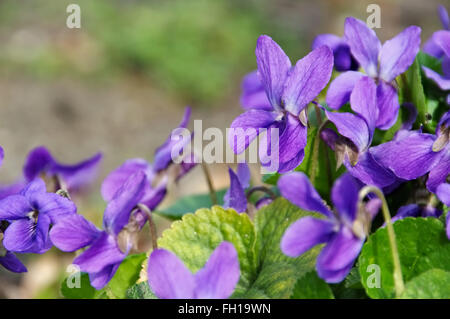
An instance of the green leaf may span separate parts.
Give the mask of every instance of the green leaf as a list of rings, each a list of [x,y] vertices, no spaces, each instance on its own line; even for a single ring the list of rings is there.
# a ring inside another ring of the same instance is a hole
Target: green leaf
[[[170,229],[166,230],[158,241],[158,246],[169,250],[175,253],[185,264],[192,272],[196,272],[203,267],[211,254],[214,250],[221,242],[226,241],[231,242],[237,250],[240,263],[241,272],[240,285],[245,287],[248,286],[253,279],[256,269],[255,257],[253,249],[255,238],[255,229],[247,214],[239,214],[232,209],[226,210],[218,206],[214,206],[210,209],[200,209],[194,214],[185,214],[180,221],[175,221],[172,225]]]
[[[171,228],[165,231],[158,242],[160,247],[168,249],[175,253],[191,271],[195,272],[202,268],[215,248],[223,241],[228,241],[234,244],[239,257],[241,276],[233,297],[242,298],[290,298],[297,279],[314,269],[315,259],[321,247],[316,247],[298,258],[291,258],[284,255],[280,249],[281,238],[288,226],[294,221],[300,218],[311,214],[304,212],[284,199],[278,199],[257,212],[254,225],[246,214],[239,214],[231,209],[226,210],[216,205],[210,209],[200,209],[194,214],[187,214],[179,221],[174,222]]]
[[[126,297],[126,293],[128,288],[135,284],[139,277],[140,272],[142,269],[142,264],[145,260],[147,256],[144,252],[140,254],[132,255],[126,257],[125,259],[120,265],[117,271],[114,276],[108,284],[108,288],[109,287],[113,295],[117,298],[122,299]]]
[[[397,221],[393,224],[397,242],[404,281],[407,285],[410,280],[431,269],[440,269],[446,271],[450,271],[450,242],[447,238],[444,225],[442,222],[435,218],[407,218]],[[394,298],[393,264],[391,252],[386,228],[380,228],[373,234],[369,238],[363,247],[359,260],[359,270],[361,277],[362,283],[368,295],[372,298]],[[380,270],[380,288],[368,288],[368,277],[372,275],[374,271],[368,271],[368,266],[373,264],[378,265]]]
[[[207,194],[189,195],[180,198],[172,205],[164,209],[158,209],[155,213],[166,217],[175,220],[180,219],[184,215],[188,213],[192,213],[202,208],[208,208],[213,206],[209,193]],[[223,205],[223,197],[226,192],[226,189],[216,191],[217,200],[219,205]]]
[[[317,276],[317,273],[314,271],[306,274],[298,280],[294,288],[294,291],[290,299],[334,299],[334,296],[330,288],[327,283]]]
[[[442,64],[441,60],[426,53],[422,51],[420,51],[417,56],[417,58],[419,62],[419,64],[427,67],[440,74],[442,73]]]
[[[132,286],[127,290],[126,297],[128,299],[157,299],[156,295],[152,292],[147,282],[142,282]]]
[[[417,127],[421,124],[427,124],[426,120],[428,112],[426,100],[424,91],[422,83],[421,70],[420,65],[417,56],[413,63],[407,71],[398,78],[398,81],[400,89],[400,96],[402,102],[409,102],[413,103],[416,107],[418,111],[417,121]]]
[[[405,290],[400,298],[405,299],[450,299],[450,272],[445,271],[440,269],[432,269],[425,272],[414,278],[405,285]]]
[[[87,273],[76,273],[64,279],[61,285],[61,292],[63,296],[68,299],[95,299],[99,297],[102,293],[102,291],[98,291],[91,286],[89,277]],[[77,285],[76,279],[79,274],[79,285]]]

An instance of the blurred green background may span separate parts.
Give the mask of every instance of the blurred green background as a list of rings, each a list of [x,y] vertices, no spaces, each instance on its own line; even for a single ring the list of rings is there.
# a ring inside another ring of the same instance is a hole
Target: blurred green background
[[[364,1],[324,0],[307,1],[281,0],[164,0],[159,1],[115,0],[38,0],[2,0],[0,4],[0,144],[5,150],[5,161],[0,171],[0,182],[11,182],[20,175],[24,159],[29,150],[38,145],[46,145],[61,161],[76,162],[101,150],[105,156],[101,173],[88,202],[80,204],[80,211],[99,224],[104,203],[100,201],[99,187],[102,177],[129,157],[142,157],[151,160],[155,148],[165,139],[180,120],[185,105],[194,106],[193,119],[203,119],[203,127],[226,128],[241,111],[239,103],[241,77],[256,67],[254,52],[257,37],[261,34],[271,35],[295,62],[307,53],[314,37],[321,33],[343,34],[344,17],[352,15],[365,21],[367,4],[376,3],[381,6],[381,29],[376,31],[383,42],[410,24],[422,26],[422,41],[441,26],[436,13],[439,1],[405,0]],[[73,255],[53,251],[42,256],[23,256],[30,273],[15,276],[0,269],[0,298],[46,298],[59,297],[59,283]],[[167,205],[180,195],[207,191],[200,168],[187,177],[162,205]],[[66,8],[71,2],[81,6],[81,29],[66,28]],[[228,181],[226,165],[216,165],[212,168],[216,188],[226,187]],[[161,230],[168,223],[160,219]]]

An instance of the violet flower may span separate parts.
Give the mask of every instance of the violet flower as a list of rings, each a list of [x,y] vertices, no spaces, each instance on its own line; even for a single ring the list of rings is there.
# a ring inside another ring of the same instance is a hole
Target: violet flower
[[[234,290],[240,276],[240,269],[238,257],[236,250],[232,244],[228,242],[222,242],[213,252],[204,267],[194,274],[190,271],[176,255],[169,251],[164,249],[158,249],[154,250],[149,258],[148,265],[148,281],[151,288],[158,298],[165,299],[224,299],[230,297]]]
[[[264,87],[257,70],[256,70],[249,73],[244,77],[241,85],[242,93],[240,99],[241,106],[246,110],[253,109],[259,109],[268,111],[272,111],[272,107],[267,97]]]
[[[350,105],[352,110],[357,114],[332,112],[326,111],[326,115],[331,122],[335,124],[340,136],[330,129],[324,129],[321,133],[322,138],[335,152],[337,160],[337,168],[343,163],[349,172],[365,184],[370,185],[374,185],[381,188],[394,184],[397,180],[396,176],[378,163],[371,153],[371,145],[379,112],[378,108],[377,87],[373,79],[366,77],[362,77],[357,81],[353,90],[350,96]]]
[[[83,253],[76,257],[73,263],[78,265],[82,271],[89,274],[91,285],[97,289],[101,289],[111,280],[118,268],[135,244],[136,234],[141,228],[141,221],[137,219],[140,215],[133,214],[138,203],[140,203],[145,191],[148,186],[145,174],[140,171],[128,178],[107,205],[103,218],[103,230],[99,229],[80,215],[74,214],[67,217],[51,229],[50,237],[55,246],[64,251],[71,252],[89,246]]]
[[[88,185],[94,181],[102,156],[101,152],[79,163],[71,165],[62,164],[55,160],[49,151],[45,147],[41,146],[34,149],[28,154],[23,170],[26,181],[31,181],[38,177],[45,175],[45,177],[50,179],[55,178],[60,178],[65,185],[57,185],[56,187],[65,186],[69,192],[75,192],[83,190]]]
[[[348,17],[345,22],[345,33],[344,39],[349,46],[352,54],[366,72],[366,76],[360,72],[350,71],[343,73],[332,81],[327,92],[326,101],[329,107],[333,109],[338,109],[344,104],[348,102],[351,93],[356,83],[361,77],[368,76],[375,79],[377,83],[378,113],[376,120],[375,127],[384,130],[389,129],[396,121],[399,109],[399,105],[397,91],[393,83],[394,79],[399,75],[408,69],[413,62],[419,50],[421,29],[416,26],[411,26],[407,28],[395,37],[387,41],[382,45],[373,30],[367,27],[365,23],[352,17]]]
[[[279,151],[278,172],[288,172],[300,164],[304,157],[304,148],[307,141],[307,130],[306,107],[322,90],[330,80],[333,64],[332,50],[325,46],[316,49],[300,60],[292,67],[290,60],[279,46],[270,37],[263,35],[258,38],[256,50],[258,73],[271,105],[271,109],[252,109],[238,116],[231,125],[231,129],[252,129],[254,133],[244,137],[246,142],[240,143],[235,142],[234,130],[230,130],[229,140],[233,151],[237,154],[242,153],[255,138],[261,133],[261,129],[278,129],[280,134],[277,146]],[[263,160],[262,166],[268,167]]]
[[[331,196],[336,210],[331,210],[325,203],[310,182],[305,174],[298,172],[293,172],[281,177],[278,183],[282,196],[286,198],[296,205],[303,209],[323,214],[327,218],[321,219],[313,217],[303,217],[289,226],[281,240],[281,249],[283,253],[291,257],[297,257],[318,244],[326,244],[317,258],[316,267],[318,275],[328,283],[336,283],[341,281],[347,276],[360,252],[368,232],[370,222],[377,213],[382,203],[379,199],[369,200],[362,211],[358,206],[360,183],[347,173],[338,178],[333,186]]]
[[[434,193],[440,184],[445,183],[450,171],[450,110],[442,116],[442,117],[436,129],[436,134],[429,134],[413,131],[403,134],[400,138],[377,146],[372,151],[378,162],[385,167],[389,168],[396,176],[405,180],[412,180],[429,173],[426,185],[429,191]]]
[[[450,91],[450,31],[437,31],[433,36],[435,45],[439,47],[443,51],[442,68],[443,74],[441,75],[436,72],[425,66],[421,66],[426,76],[435,82],[439,87],[441,89],[445,91]],[[450,93],[447,96],[447,104],[450,104]]]
[[[337,36],[333,34],[322,34],[317,36],[314,40],[312,45],[312,49],[315,49],[321,46],[325,45],[329,47],[333,51],[334,61],[334,67],[338,72],[342,72],[351,70],[354,71],[358,70],[359,66],[358,62],[356,60],[352,55],[350,51],[350,48],[344,39]]]
[[[438,218],[442,215],[442,211],[430,205],[407,204],[409,205],[407,205],[403,206],[398,209],[397,213],[391,220],[392,223],[398,220],[400,220],[407,217],[431,217]]]
[[[26,253],[37,253],[42,254],[51,248],[52,244],[48,236],[49,230],[52,224],[56,224],[65,217],[76,214],[76,207],[74,203],[66,198],[54,193],[47,193],[45,184],[39,177],[30,183],[18,194],[9,196],[0,201],[0,220],[5,220],[11,223],[4,232],[3,245],[7,251]]]
[[[444,54],[441,45],[438,44],[436,40],[438,39],[436,37],[440,31],[438,31],[434,33],[433,34],[428,41],[424,44],[423,51],[428,54],[432,56],[437,58],[441,58]],[[445,30],[450,31],[450,22],[448,13],[446,9],[446,8],[439,4],[438,8],[438,12],[440,20],[442,24],[443,30]]]
[[[109,202],[114,196],[117,191],[129,177],[137,172],[144,172],[148,182],[149,187],[146,188],[141,202],[147,206],[152,210],[163,200],[167,192],[167,187],[172,178],[177,181],[193,168],[196,164],[193,159],[193,154],[186,155],[186,158],[183,158],[180,164],[174,164],[172,157],[172,151],[175,147],[179,147],[178,141],[173,141],[170,136],[156,151],[153,165],[144,159],[138,158],[130,159],[114,170],[106,177],[101,186],[101,193],[104,200]],[[184,116],[178,128],[186,128],[189,122],[191,112],[190,108],[186,108]],[[190,138],[183,142],[183,147],[190,142]],[[181,146],[179,151],[181,156],[183,150]]]
[[[27,272],[26,268],[22,263],[12,252],[6,251],[2,252],[1,248],[0,251],[0,265],[1,265],[8,270],[12,272],[19,273]]]
[[[250,185],[250,171],[248,165],[245,163],[239,163],[237,169],[236,173],[229,167],[230,187],[227,191],[224,196],[224,208],[231,208],[235,209],[239,213],[245,212],[247,208],[247,200],[246,196],[245,191]]]

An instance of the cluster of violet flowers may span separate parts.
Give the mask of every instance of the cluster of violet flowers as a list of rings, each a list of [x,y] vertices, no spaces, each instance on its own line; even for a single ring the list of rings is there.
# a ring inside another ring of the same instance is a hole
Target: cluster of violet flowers
[[[324,218],[304,217],[291,224],[282,237],[279,249],[289,257],[298,257],[316,245],[325,244],[316,261],[317,274],[328,283],[340,283],[349,273],[369,233],[371,225],[381,206],[381,200],[371,194],[361,200],[360,193],[365,186],[377,187],[387,195],[408,181],[426,178],[426,190],[429,197],[437,198],[445,205],[450,205],[450,113],[448,109],[450,82],[450,35],[448,13],[440,6],[440,14],[444,29],[434,33],[422,50],[442,62],[443,75],[423,66],[423,73],[441,89],[448,108],[442,112],[435,132],[426,132],[422,126],[414,130],[418,110],[410,103],[400,104],[396,79],[412,65],[420,49],[420,27],[408,27],[393,38],[382,44],[373,30],[360,20],[350,17],[345,20],[344,37],[328,34],[320,35],[314,40],[311,52],[294,64],[274,40],[265,35],[258,37],[256,48],[257,70],[244,77],[241,103],[245,111],[232,122],[231,128],[279,129],[280,135],[276,145],[279,151],[278,188],[281,195],[300,208],[321,214]],[[44,146],[32,150],[26,160],[21,179],[0,189],[0,264],[12,272],[25,272],[26,268],[15,255],[27,253],[42,254],[54,246],[65,252],[83,250],[72,262],[89,275],[91,286],[102,289],[111,279],[124,259],[137,248],[137,236],[147,222],[152,223],[152,213],[165,197],[169,186],[184,176],[196,165],[191,152],[186,157],[180,148],[181,161],[173,161],[173,151],[178,143],[169,137],[156,151],[153,162],[140,158],[129,159],[109,174],[102,183],[101,193],[106,204],[101,229],[78,213],[74,202],[78,193],[85,191],[95,178],[102,156],[98,154],[75,165],[60,164]],[[175,254],[154,244],[148,263],[148,282],[153,292],[160,298],[228,298],[233,292],[241,276],[237,251],[231,243],[222,242],[214,251],[202,269],[194,275]],[[326,117],[318,131],[323,142],[334,152],[338,168],[343,165],[347,171],[334,181],[331,193],[332,207],[326,203],[305,174],[294,170],[304,161],[310,122],[307,114],[310,105]],[[225,208],[231,208],[240,213],[249,212],[250,178],[250,170],[246,163],[240,163],[235,171],[229,168],[230,186],[223,199]],[[399,209],[393,221],[409,216],[439,217],[443,212],[429,201],[425,204],[409,203]],[[387,131],[397,122],[400,107],[407,108],[411,116],[396,133],[392,140],[376,145],[374,139],[377,130]],[[254,204],[257,209],[270,203],[276,196],[269,189],[257,189],[267,193]],[[188,128],[191,112],[187,107],[179,128]],[[244,147],[232,146],[235,153],[242,153],[257,135],[247,139]],[[319,95],[327,86],[324,105],[318,102]],[[450,239],[450,221],[447,216],[447,234]],[[0,148],[0,162],[4,150]]]

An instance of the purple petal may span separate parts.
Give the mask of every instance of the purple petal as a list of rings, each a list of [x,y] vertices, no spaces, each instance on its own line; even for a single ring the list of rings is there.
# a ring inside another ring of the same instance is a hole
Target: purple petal
[[[148,281],[151,288],[158,298],[163,299],[191,299],[195,297],[195,288],[196,284],[194,275],[189,270],[177,256],[168,250],[162,249],[155,249],[149,258],[148,265]]]
[[[370,145],[370,134],[367,122],[360,117],[351,113],[342,113],[325,111],[326,115],[329,120],[334,123],[339,133],[343,136],[349,138],[353,142],[360,152],[365,151]]]
[[[172,154],[174,147],[180,147],[177,145],[181,142],[178,140],[176,140],[169,136],[165,143],[158,148],[155,152],[154,160],[153,165],[153,169],[156,171],[160,171],[166,169],[173,161]],[[187,128],[190,119],[191,113],[191,108],[186,106],[185,112],[183,118],[178,127],[179,128]],[[182,140],[183,145],[179,150],[181,154],[186,144],[190,143],[191,137]]]
[[[26,187],[22,189],[21,194],[25,196],[30,202],[34,201],[35,197],[46,193],[46,186],[43,180],[39,178],[36,178],[25,186]]]
[[[266,35],[263,35],[258,38],[255,54],[257,59],[258,71],[269,100],[273,106],[280,107],[281,105],[281,97],[286,79],[291,66],[291,62],[279,45]]]
[[[238,176],[239,181],[244,189],[248,188],[250,184],[251,174],[249,167],[246,163],[239,163],[238,162],[236,175]]]
[[[119,263],[107,266],[100,271],[96,273],[89,273],[90,282],[92,286],[93,287],[98,290],[102,289],[113,277],[117,270],[120,265],[120,263]]]
[[[381,44],[375,33],[372,29],[368,28],[366,24],[360,20],[351,17],[345,19],[344,35],[345,39],[350,48],[352,54],[370,77],[375,77],[377,74],[378,56],[381,48]]]
[[[365,208],[366,212],[368,212],[371,217],[372,221],[375,218],[379,211],[382,206],[382,201],[378,198],[372,198],[366,203]]]
[[[350,174],[354,177],[358,179],[362,182],[367,185],[372,185],[376,186],[380,188],[384,188],[393,184],[398,180],[396,176],[386,168],[379,164],[377,158],[373,156],[373,152],[378,154],[382,154],[381,150],[377,152],[378,146],[371,148],[367,151],[359,155],[358,161],[356,165],[352,166],[348,159],[344,160],[344,164]]]
[[[50,173],[61,176],[67,187],[70,191],[74,192],[79,191],[90,184],[95,180],[102,158],[102,153],[97,153],[97,154],[77,164],[71,165],[66,165],[55,162],[50,172]]]
[[[296,156],[290,160],[286,162],[280,162],[279,164],[278,173],[283,174],[291,171],[301,164],[305,155],[303,148],[302,150],[300,150]]]
[[[412,129],[413,125],[417,119],[418,111],[414,104],[407,102],[406,102],[401,105],[404,109],[407,109],[408,114],[408,118],[403,122],[401,127],[398,132],[397,130],[396,137],[400,135],[399,131],[408,131]]]
[[[289,161],[296,157],[299,152],[305,148],[307,141],[307,128],[301,123],[299,119],[288,113],[286,120],[286,125],[279,138],[279,159],[280,163],[284,163]]]
[[[325,45],[314,50],[297,62],[286,81],[284,89],[283,88],[282,98],[286,110],[296,116],[322,91],[330,80],[333,67],[333,54],[330,48]]]
[[[14,220],[24,218],[29,212],[33,210],[25,196],[21,195],[12,195],[1,200],[0,201],[0,220]]]
[[[4,267],[10,271],[17,273],[20,273],[27,272],[26,268],[18,258],[11,252],[6,252],[5,256],[0,256],[0,264]]]
[[[376,127],[382,130],[386,130],[393,126],[397,120],[399,110],[400,106],[396,89],[391,85],[387,83],[381,81],[377,87],[377,101],[379,110],[378,114],[378,118],[376,123]]]
[[[441,47],[436,43],[434,37],[434,33],[425,43],[423,47],[423,52],[424,52],[429,55],[437,58],[441,58],[444,53]]]
[[[146,175],[141,171],[140,171],[129,177],[123,185],[117,192],[112,200],[108,204],[105,210],[103,220],[104,228],[112,234],[117,235],[128,222],[132,211],[141,200],[144,194],[145,188],[149,187]]]
[[[141,171],[146,173],[149,178],[153,175],[151,166],[146,160],[138,158],[134,158],[126,161],[120,166],[111,172],[105,179],[102,184],[101,189],[101,193],[104,200],[108,202],[112,200],[117,191],[119,190],[129,177],[138,172]]]
[[[49,151],[43,146],[41,146],[32,150],[28,155],[23,169],[25,178],[29,181],[33,180],[40,175],[40,173],[44,172],[48,169],[53,166],[54,162],[55,162]]]
[[[232,244],[228,242],[222,242],[214,251],[203,268],[198,271],[195,275],[196,284],[195,295],[196,299],[225,299],[231,296],[240,277],[240,269],[238,256],[236,250]]]
[[[313,40],[312,47],[313,50],[322,46],[327,46],[332,50],[334,51],[337,47],[345,43],[341,38],[336,35],[332,34],[320,34]]]
[[[283,197],[284,197],[299,207],[305,210],[319,212],[330,218],[333,215],[324,203],[323,199],[319,195],[305,174],[301,172],[294,172],[281,176],[278,182],[278,186]]]
[[[430,69],[425,66],[422,66],[422,68],[426,77],[432,80],[443,90],[450,90],[450,78],[445,77]]]
[[[450,206],[450,184],[446,183],[442,183],[444,184],[439,185],[436,190],[436,194],[438,197],[446,206]]]
[[[100,236],[101,232],[97,227],[87,220],[82,215],[75,214],[68,216],[53,226],[50,232],[50,238],[53,244],[61,250],[63,251],[70,252],[75,251],[89,245]]]
[[[339,72],[342,72],[350,70],[358,70],[359,66],[358,62],[355,60],[351,54],[349,46],[346,44],[344,44],[337,47],[337,48],[333,50],[334,58],[334,65],[335,69]]]
[[[240,99],[241,104],[244,109],[259,109],[269,111],[273,109],[268,98],[261,81],[259,76],[257,70],[245,75],[241,85],[242,93]]]
[[[4,185],[0,185],[0,200],[1,200],[11,195],[14,195],[19,194],[22,189],[26,186],[26,182],[24,180],[20,179],[10,184]]]
[[[288,227],[281,240],[281,249],[284,254],[291,257],[297,257],[304,253],[316,245],[324,243],[328,241],[334,232],[335,224],[327,220],[323,220],[311,217],[305,217],[298,220]]]
[[[358,256],[365,240],[354,236],[350,229],[343,227],[322,250],[317,259],[317,269],[318,275],[328,283],[336,283],[342,281],[346,276],[350,270],[349,268]],[[335,273],[339,273],[339,276]]]
[[[378,116],[377,95],[377,87],[373,79],[366,77],[362,77],[356,84],[351,94],[350,99],[350,104],[353,111],[357,113],[366,120],[368,126],[369,132],[369,140],[368,144],[370,144],[372,139],[375,128],[375,124],[377,120]]]
[[[436,33],[435,31],[434,37],[436,44],[440,46],[447,57],[450,57],[450,31],[437,31]]]
[[[415,132],[400,140],[388,142],[377,146],[373,151],[377,160],[384,166],[392,170],[396,176],[408,180],[412,180],[424,175],[434,167],[441,158],[442,156],[441,152],[432,152],[432,146],[435,139],[434,135],[418,133]]]
[[[261,128],[268,128],[276,119],[278,115],[277,113],[258,110],[251,110],[244,113],[239,116],[232,122],[231,127],[229,131],[228,140],[232,149],[233,149],[234,153],[239,154],[243,152],[248,146],[258,135]]]
[[[361,186],[349,173],[345,173],[340,177],[336,180],[333,186],[331,196],[333,202],[338,212],[338,214],[349,222],[353,222],[356,218],[359,192]]]
[[[447,11],[445,7],[441,5],[439,5],[438,8],[438,12],[440,19],[441,22],[444,29],[448,30],[450,29],[450,25],[449,16]]]
[[[413,62],[420,48],[420,39],[421,29],[416,26],[410,26],[393,38],[384,43],[381,49],[379,58],[380,70],[380,77],[387,82],[393,81],[396,77],[404,72]]]
[[[9,225],[4,234],[3,244],[6,249],[13,252],[28,253],[40,253],[48,249],[48,243],[47,241],[50,222],[49,218],[45,216],[39,216],[37,225],[33,220],[27,218],[16,220]]]
[[[2,165],[4,157],[4,151],[2,147],[0,145],[0,166]]]
[[[447,214],[446,219],[446,230],[447,238],[450,239],[450,214]]]
[[[428,190],[432,192],[436,192],[437,187],[441,184],[446,182],[447,178],[450,173],[450,153],[448,145],[446,151],[445,149],[439,153],[447,152],[447,154],[443,156],[431,170],[429,174],[428,179],[426,185]]]
[[[246,211],[247,207],[247,201],[244,189],[241,184],[238,177],[230,167],[229,169],[230,183],[230,187],[224,196],[224,208],[230,207],[234,209],[240,213]]]
[[[351,93],[356,83],[364,76],[362,73],[354,71],[348,71],[341,74],[332,81],[327,91],[326,100],[327,105],[331,108],[336,110],[349,101]]]
[[[35,194],[32,204],[34,208],[38,210],[40,214],[44,214],[48,215],[53,223],[57,223],[60,219],[64,218],[68,215],[76,213],[77,209],[74,203],[70,200],[57,194],[53,193],[46,193],[42,194]]]
[[[399,208],[396,215],[391,219],[392,224],[393,223],[398,220],[408,217],[418,217],[420,213],[420,209],[418,205],[416,204],[408,204],[410,205],[406,205]]]
[[[103,270],[105,267],[119,263],[123,260],[126,256],[119,248],[114,237],[110,235],[105,232],[103,232],[97,240],[86,250],[72,262],[80,266],[81,271],[91,273],[97,273]]]

